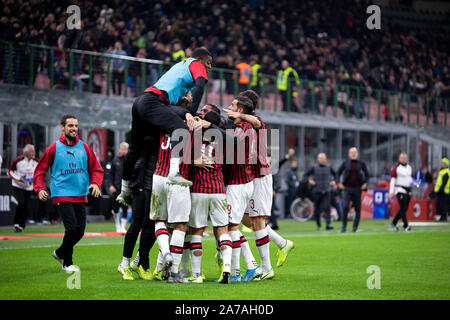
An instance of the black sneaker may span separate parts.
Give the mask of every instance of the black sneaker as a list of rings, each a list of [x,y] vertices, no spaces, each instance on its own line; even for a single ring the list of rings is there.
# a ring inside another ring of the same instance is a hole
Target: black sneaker
[[[408,232],[412,231],[411,226],[408,225],[405,229],[404,227],[404,231],[407,232]]]
[[[341,233],[345,233],[346,232],[346,228],[342,227],[341,226],[340,231]]]
[[[395,231],[399,231],[398,227],[392,223],[391,222],[390,227],[391,229]]]
[[[334,229],[334,227],[330,225],[328,225],[327,227],[326,225],[326,230],[330,230]]]
[[[17,224],[15,224],[13,229],[14,231],[14,232],[18,233],[23,232],[23,228]]]

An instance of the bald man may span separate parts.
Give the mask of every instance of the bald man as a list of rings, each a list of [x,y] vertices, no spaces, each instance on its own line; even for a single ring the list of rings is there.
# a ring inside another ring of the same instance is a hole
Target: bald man
[[[367,181],[369,177],[369,173],[367,169],[366,164],[358,159],[358,151],[356,147],[349,148],[348,159],[344,161],[338,169],[336,178],[339,182],[339,188],[344,190],[343,215],[341,231],[346,233],[347,217],[350,207],[350,201],[352,202],[355,209],[355,218],[353,224],[353,232],[356,232],[360,221],[361,205],[361,190],[367,188]]]
[[[327,158],[325,153],[319,153],[317,157],[317,163],[312,166],[305,174],[308,179],[309,184],[312,185],[312,198],[314,205],[314,215],[317,225],[318,230],[321,230],[321,213],[325,212],[326,228],[327,231],[335,228],[331,226],[330,211],[330,205],[331,187],[336,187],[335,178],[335,172],[327,163]]]
[[[33,145],[27,144],[23,149],[23,154],[14,160],[9,169],[8,174],[12,181],[12,185],[18,204],[14,217],[14,232],[22,232],[25,227],[26,219],[29,214],[29,201],[33,188],[33,176],[38,162],[35,158],[35,149]]]

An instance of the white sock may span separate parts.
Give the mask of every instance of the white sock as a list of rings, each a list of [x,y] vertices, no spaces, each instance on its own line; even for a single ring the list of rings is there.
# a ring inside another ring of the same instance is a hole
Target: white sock
[[[120,224],[119,213],[115,213],[113,212],[114,219],[116,230],[116,232],[119,232],[120,230]]]
[[[162,256],[169,252],[169,234],[165,223],[161,221],[159,221],[155,223],[155,234]]]
[[[173,260],[173,264],[171,269],[171,273],[178,273],[179,265],[180,264],[183,251],[183,246],[184,242],[185,232],[178,230],[174,230],[170,241],[170,250]]]
[[[121,264],[120,264],[122,268],[126,268],[130,267],[130,258],[123,257]]]
[[[254,231],[255,236],[255,240],[258,251],[261,258],[261,267],[263,271],[264,272],[268,272],[272,270],[270,259],[270,247],[269,249],[270,239],[267,231],[265,228],[261,230]]]
[[[138,265],[140,260],[139,251],[138,251],[136,256],[134,260],[133,261],[134,264],[137,265]]]
[[[270,240],[275,242],[276,245],[281,249],[285,247],[287,243],[287,240],[286,240],[277,233],[268,225],[266,225],[266,229],[268,233]]]
[[[183,252],[180,265],[180,272],[184,273],[185,274],[189,274],[189,265],[190,251],[189,246],[190,248],[191,235],[185,235],[183,250]]]
[[[231,269],[232,249],[232,243],[231,238],[229,234],[222,234],[219,239],[221,255],[223,260],[223,270],[226,271],[230,271]]]
[[[202,236],[198,235],[192,235],[192,238],[190,244],[190,253],[192,268],[192,272],[194,277],[198,277],[201,273],[202,248]],[[198,254],[200,255],[196,255],[196,253]]]
[[[161,272],[163,269],[163,256],[161,252],[161,251],[160,249],[158,254],[157,261],[157,267],[156,267],[158,272]]]
[[[121,182],[121,193],[123,193],[130,194],[131,192],[130,188],[129,187],[129,181],[125,180],[122,179]]]
[[[176,158],[172,157],[170,160],[169,175],[178,173],[179,172],[180,158]]]
[[[231,238],[232,242],[232,248],[231,269],[231,275],[236,276],[240,274],[240,254],[241,250],[240,233],[239,231],[230,231],[229,234]]]
[[[239,230],[241,245],[241,256],[243,257],[248,269],[253,269],[257,267],[258,265],[253,255],[249,246],[248,242],[241,232]]]

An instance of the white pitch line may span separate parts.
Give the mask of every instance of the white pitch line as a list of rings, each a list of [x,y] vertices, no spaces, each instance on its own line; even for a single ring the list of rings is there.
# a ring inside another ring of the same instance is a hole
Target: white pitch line
[[[426,233],[437,233],[435,232],[443,233],[445,232],[450,233],[450,230],[424,230],[422,231],[403,232],[401,231],[397,232],[393,231],[379,232],[360,232],[352,233],[354,232],[334,234],[336,233],[308,234],[287,234],[281,235],[285,238],[302,238],[325,237],[332,237],[355,236],[378,235],[388,234],[395,235]],[[33,248],[46,248],[59,246],[56,244],[52,245],[30,246],[18,247],[12,248],[0,247],[0,250],[30,249]],[[99,243],[81,243],[75,246],[91,246],[114,245],[123,245],[123,241],[121,242]],[[216,240],[210,236],[208,237],[204,237],[203,240]],[[255,239],[255,236],[246,236],[247,239]]]

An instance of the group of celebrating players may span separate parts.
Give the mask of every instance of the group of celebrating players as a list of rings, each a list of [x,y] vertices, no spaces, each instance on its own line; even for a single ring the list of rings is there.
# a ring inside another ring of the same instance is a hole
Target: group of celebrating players
[[[223,112],[215,105],[207,104],[197,113],[207,79],[207,72],[212,68],[212,56],[206,48],[202,47],[193,51],[192,57],[174,65],[152,86],[136,99],[132,108],[132,125],[130,150],[124,163],[122,185],[117,201],[133,208],[132,225],[125,236],[124,253],[118,270],[126,280],[134,280],[133,270],[142,278],[148,280],[155,279],[178,283],[185,282],[202,283],[205,279],[201,270],[202,252],[202,236],[210,218],[216,240],[216,261],[220,270],[218,283],[224,283],[273,279],[274,273],[270,260],[269,243],[272,239],[279,248],[277,266],[281,266],[294,246],[292,242],[281,237],[266,224],[266,218],[271,215],[272,197],[272,178],[267,150],[266,128],[261,118],[255,114],[259,97],[253,90],[242,91]],[[257,263],[245,238],[238,228],[241,223],[253,229],[261,264]],[[131,181],[138,175],[145,170],[151,177],[151,190],[147,190],[143,197],[137,196],[144,189]],[[149,268],[148,256],[154,242],[158,243],[159,251],[156,269],[152,273]],[[138,255],[131,261],[133,249],[140,230],[141,240]],[[248,268],[243,277],[240,271],[240,259],[242,255]],[[189,270],[189,259],[192,267],[192,275]],[[180,140],[180,132],[186,134]],[[138,227],[133,228],[133,221]]]

